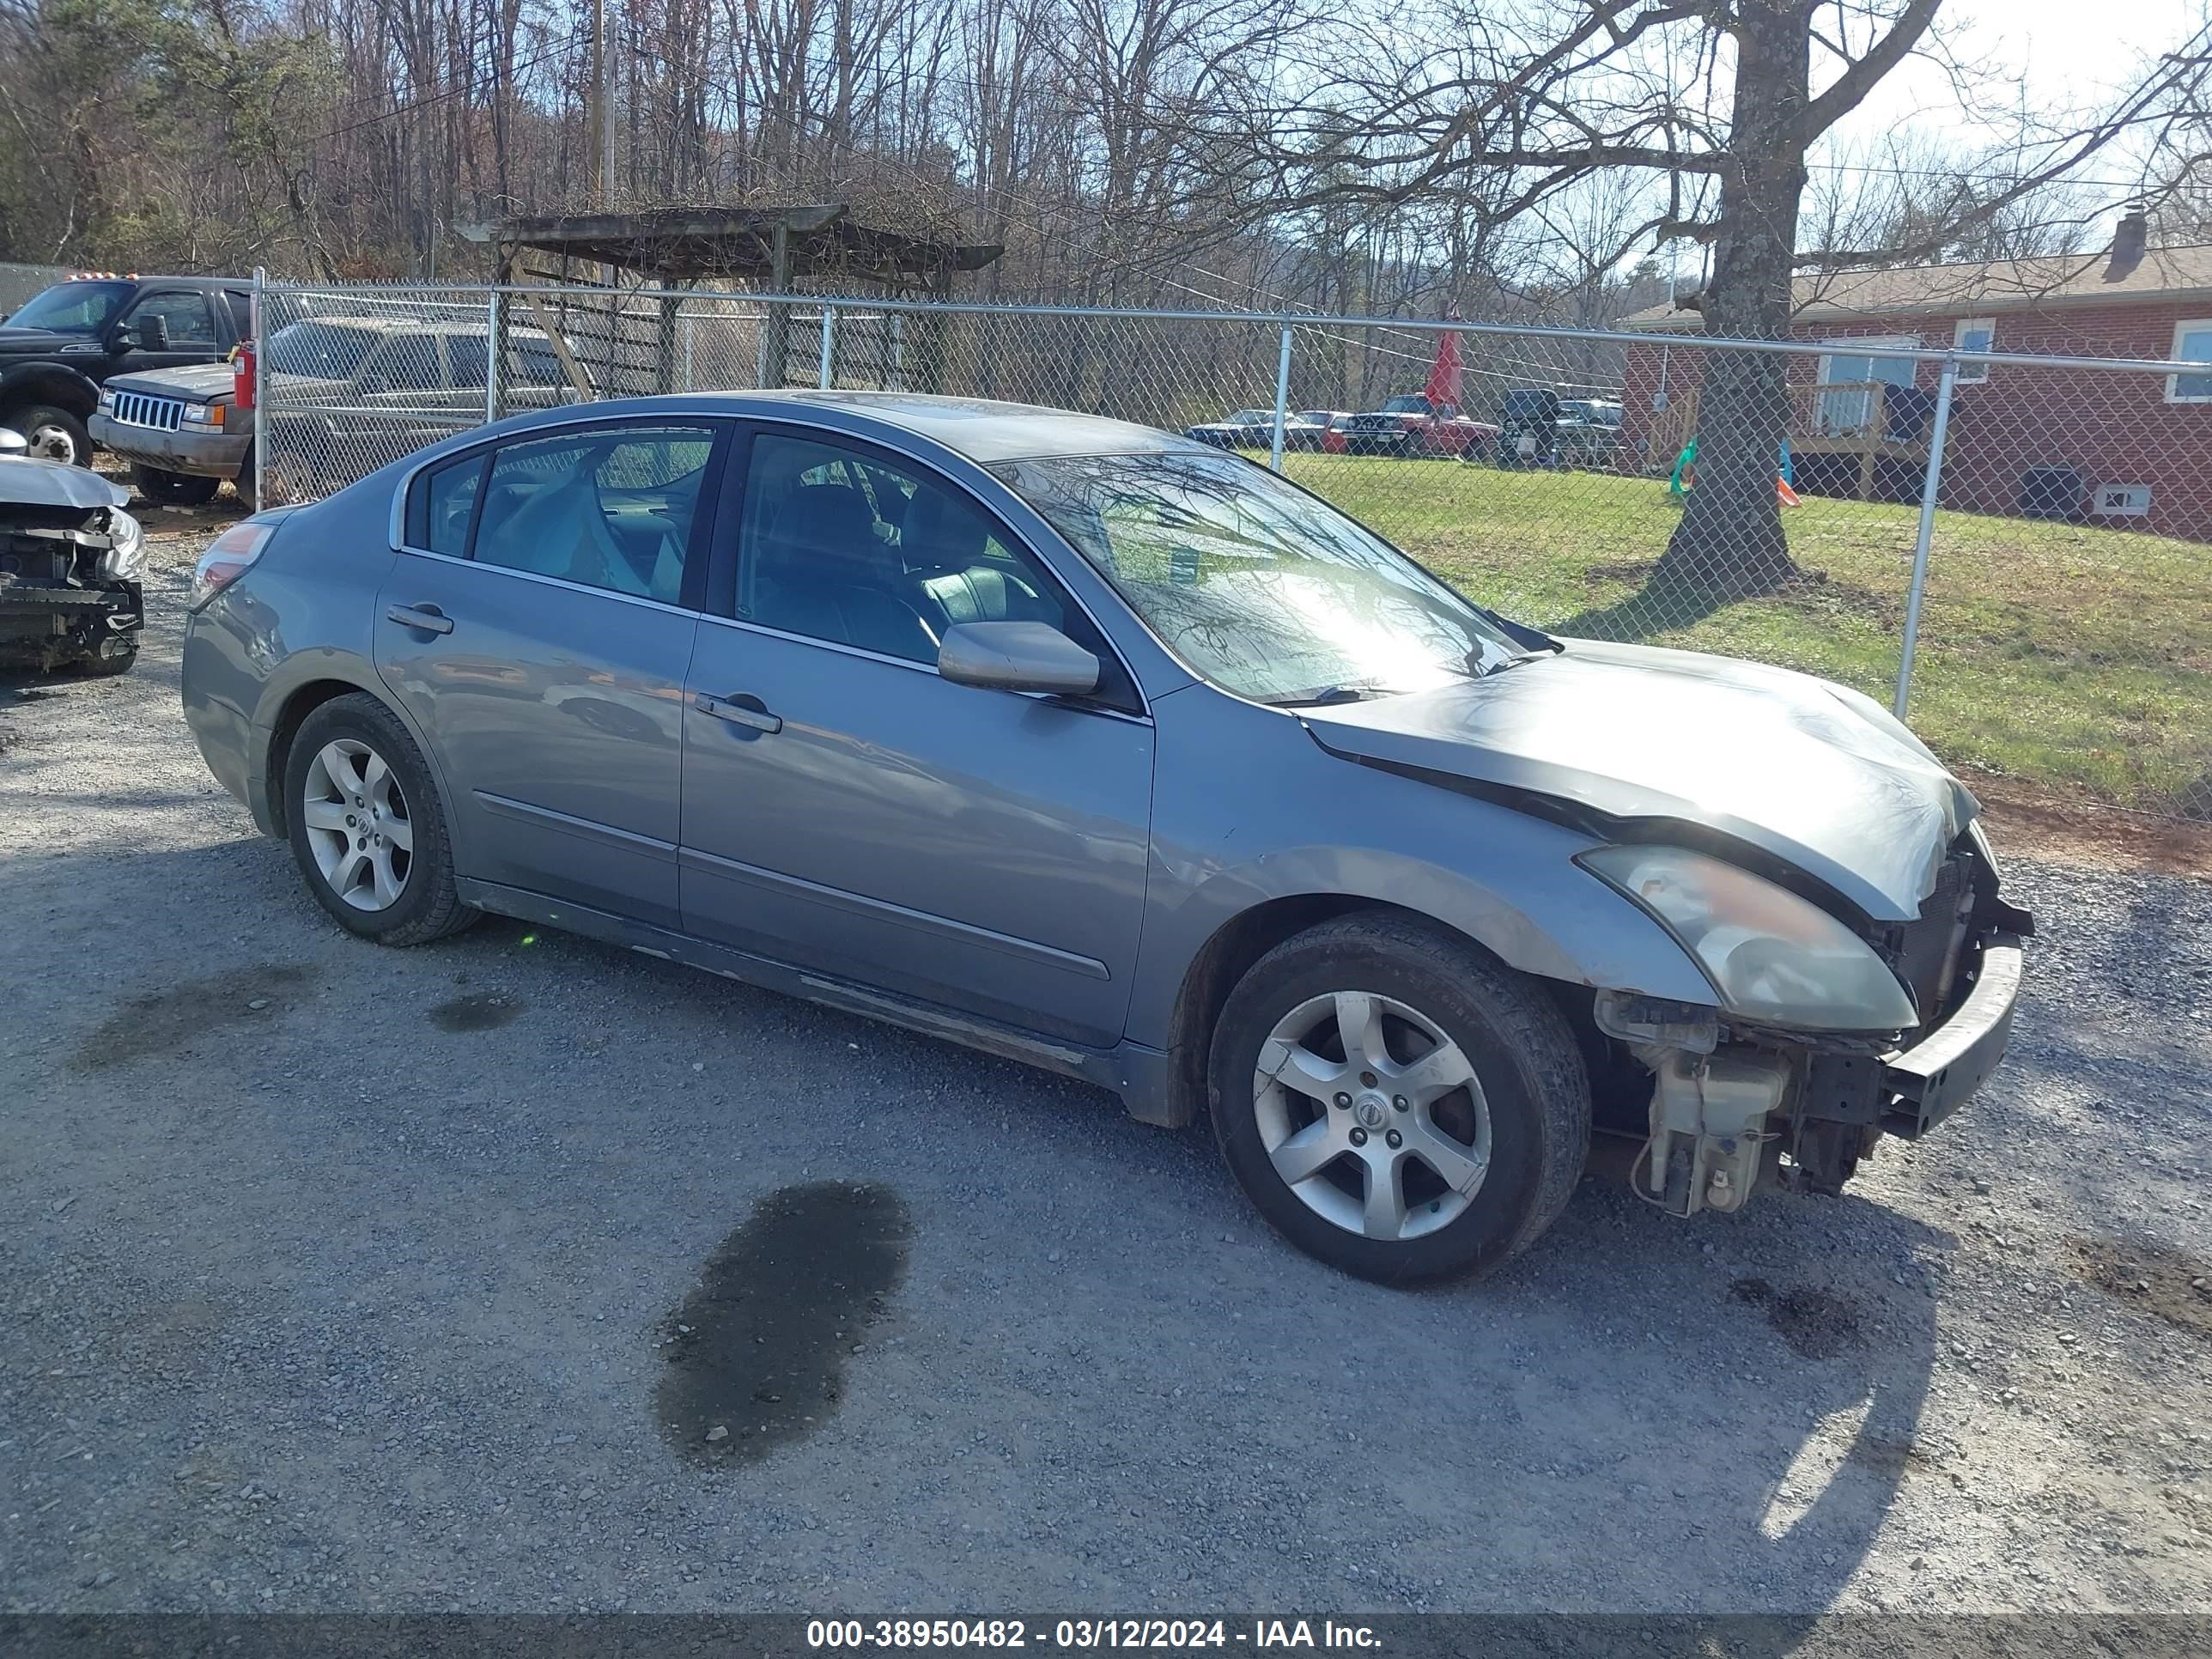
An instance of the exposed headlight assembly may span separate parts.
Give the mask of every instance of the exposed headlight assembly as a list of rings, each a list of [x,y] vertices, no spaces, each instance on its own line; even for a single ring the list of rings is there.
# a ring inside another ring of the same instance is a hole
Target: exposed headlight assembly
[[[146,567],[146,545],[142,528],[135,519],[118,507],[108,509],[107,532],[112,544],[100,556],[97,568],[100,578],[105,581],[140,581]]]
[[[1615,844],[1584,854],[1577,860],[1652,915],[1681,943],[1712,981],[1725,1012],[1745,1019],[1795,1029],[1881,1033],[1906,1030],[1918,1024],[1911,998],[1893,972],[1871,947],[1830,915],[1799,896],[1720,860],[1680,848]]]

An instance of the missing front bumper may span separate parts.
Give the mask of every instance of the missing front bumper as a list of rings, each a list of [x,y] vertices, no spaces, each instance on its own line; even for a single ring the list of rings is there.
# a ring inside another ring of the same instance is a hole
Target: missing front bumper
[[[1882,1086],[1892,1100],[1878,1121],[1884,1132],[1914,1139],[1950,1115],[1986,1082],[2004,1057],[2022,980],[2023,944],[2018,935],[1998,933],[1984,942],[1974,983],[1966,1000],[1919,1043],[1883,1056]]]

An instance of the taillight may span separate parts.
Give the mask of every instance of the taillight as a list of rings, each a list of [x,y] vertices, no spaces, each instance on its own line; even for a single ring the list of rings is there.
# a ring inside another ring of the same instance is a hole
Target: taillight
[[[197,611],[241,576],[255,562],[273,532],[275,524],[250,518],[229,527],[210,545],[195,565],[187,608]]]
[[[251,410],[254,406],[257,361],[254,348],[250,341],[237,347],[234,359],[234,405],[241,411]]]

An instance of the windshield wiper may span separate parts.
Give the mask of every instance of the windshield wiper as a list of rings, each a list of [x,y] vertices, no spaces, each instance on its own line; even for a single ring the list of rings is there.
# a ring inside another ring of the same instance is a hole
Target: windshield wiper
[[[1485,677],[1528,663],[1549,659],[1563,653],[1563,647],[1553,647],[1519,652],[1501,659],[1482,672]]]
[[[1360,701],[1377,694],[1379,687],[1337,684],[1293,696],[1263,700],[1269,706],[1286,708],[1314,707]]]

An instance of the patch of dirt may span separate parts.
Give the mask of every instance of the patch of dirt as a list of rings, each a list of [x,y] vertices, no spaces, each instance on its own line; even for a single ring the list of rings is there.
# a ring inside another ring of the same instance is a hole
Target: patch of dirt
[[[2066,1240],[2067,1256],[2078,1276],[2116,1299],[2200,1337],[2212,1338],[2212,1263],[2185,1251],[2149,1243],[2122,1245],[2108,1240],[2075,1237]]]
[[[1802,569],[1763,597],[1777,600],[1797,611],[1830,616],[1846,615],[1869,618],[1885,629],[1901,630],[1904,613],[1904,598],[1833,579],[1823,570]]]
[[[1956,773],[1985,805],[1987,830],[2001,856],[2012,849],[2044,860],[2096,868],[2181,875],[2212,881],[2212,825],[2151,817],[2083,801],[2054,799],[2021,781],[1960,767]]]
[[[1863,1346],[1857,1304],[1852,1299],[1815,1289],[1798,1288],[1778,1292],[1765,1279],[1747,1276],[1731,1281],[1730,1294],[1735,1301],[1764,1308],[1769,1323],[1792,1352],[1806,1358],[1829,1360]]]
[[[1910,1474],[1926,1475],[1941,1472],[1942,1462],[1915,1442],[1864,1437],[1854,1443],[1846,1455],[1846,1461],[1885,1479],[1895,1480]]]
[[[1583,574],[1586,582],[1592,586],[1608,581],[1631,581],[1641,584],[1648,581],[1657,567],[1657,560],[1641,561],[1587,566]]]
[[[495,994],[465,994],[433,1007],[428,1017],[431,1024],[441,1030],[453,1033],[474,1033],[497,1029],[511,1022],[526,1006],[520,1001]]]
[[[131,999],[80,1042],[74,1060],[77,1070],[97,1073],[155,1056],[192,1053],[196,1040],[220,1035],[226,1028],[277,1016],[314,983],[318,970],[307,964],[269,964]]]

